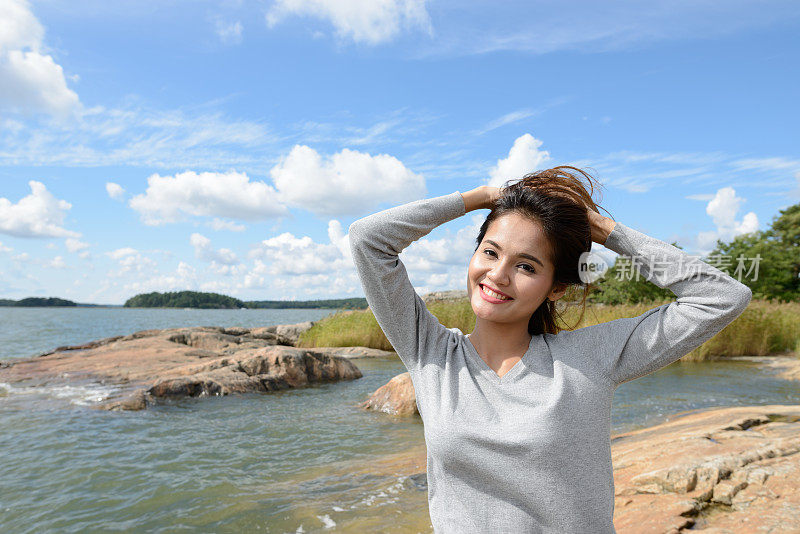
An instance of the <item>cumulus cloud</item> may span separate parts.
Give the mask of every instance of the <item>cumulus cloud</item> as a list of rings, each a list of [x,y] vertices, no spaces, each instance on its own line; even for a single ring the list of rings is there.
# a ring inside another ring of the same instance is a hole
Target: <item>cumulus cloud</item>
[[[71,204],[63,200],[56,199],[47,189],[43,183],[31,179],[28,183],[32,192],[15,204],[5,198],[0,198],[0,232],[19,237],[69,237],[78,238],[81,234],[63,228],[64,219],[67,211],[71,208]]]
[[[65,241],[65,245],[68,251],[72,253],[79,253],[80,257],[86,258],[89,254],[86,250],[89,246],[89,244],[74,238],[67,238]]]
[[[271,28],[290,16],[309,16],[327,20],[333,25],[339,39],[351,39],[355,42],[374,45],[392,40],[404,29],[420,28],[430,34],[432,31],[430,18],[426,8],[426,0],[277,0],[266,14],[267,25]]]
[[[195,251],[195,257],[204,261],[213,262],[225,265],[233,265],[239,263],[238,259],[235,254],[231,250],[224,248],[215,250],[212,245],[210,239],[198,233],[193,233],[190,237],[190,243],[193,247]]]
[[[410,271],[443,274],[452,267],[463,267],[465,276],[467,266],[476,246],[475,241],[486,215],[476,214],[470,218],[470,224],[457,230],[454,236],[448,233],[440,238],[426,238],[415,241],[406,249],[402,252],[401,257]]]
[[[713,249],[718,239],[725,242],[729,241],[738,235],[757,231],[759,224],[757,216],[754,212],[748,212],[738,221],[737,217],[741,204],[746,200],[737,196],[735,190],[731,187],[725,187],[718,190],[714,197],[707,205],[706,211],[711,217],[716,226],[716,230],[699,233],[697,237],[698,246],[702,253],[708,253]]]
[[[128,277],[134,275],[150,279],[157,271],[157,262],[146,255],[132,248],[126,247],[106,254],[117,262],[117,268],[107,271],[107,278],[119,278]]]
[[[132,208],[139,212],[144,223],[150,225],[157,225],[169,222],[176,222],[188,216],[209,216],[251,220],[258,220],[287,214],[287,209],[279,202],[275,189],[261,181],[251,181],[246,174],[233,171],[226,173],[207,172],[199,173],[188,171],[171,176],[162,176],[155,174],[148,178],[148,186],[145,193],[134,196],[129,203]]]
[[[241,287],[245,289],[263,288],[287,297],[320,295],[331,296],[361,293],[361,286],[350,257],[349,238],[338,220],[330,220],[328,224],[328,242],[320,243],[307,236],[299,236],[286,232],[263,241],[248,254],[254,261],[253,266],[242,278]],[[443,236],[436,238],[424,238],[414,242],[400,254],[401,259],[408,269],[415,289],[422,293],[432,290],[459,288],[465,287],[467,266],[473,252],[475,237],[484,217],[480,215],[473,215],[468,224],[454,232],[446,231]]]
[[[110,198],[118,200],[122,199],[126,190],[123,187],[116,183],[112,182],[107,182],[105,186],[108,194]]]
[[[17,111],[43,111],[59,116],[64,116],[77,109],[79,105],[78,95],[68,88],[63,69],[43,49],[44,29],[31,11],[27,2],[23,0],[4,0],[0,5],[0,79],[4,81],[0,86],[0,106]]]
[[[296,145],[285,158],[270,171],[281,198],[285,203],[306,209],[318,215],[331,216],[349,214],[359,214],[374,210],[380,202],[401,203],[424,197],[426,190],[423,177],[410,171],[397,158],[384,154],[373,156],[369,154],[347,149],[326,158],[308,146]]]
[[[549,152],[540,150],[543,142],[526,133],[515,140],[507,158],[498,160],[497,164],[491,169],[488,185],[495,187],[501,187],[506,181],[520,178],[524,175],[538,169],[543,168],[544,164],[550,161]]]
[[[349,257],[344,256],[340,248],[334,243],[316,243],[309,236],[297,237],[288,231],[277,236],[262,241],[257,248],[250,252],[251,257],[262,259],[268,259],[270,263],[264,274],[281,275],[312,274],[328,274],[345,268],[349,268],[351,264]]]

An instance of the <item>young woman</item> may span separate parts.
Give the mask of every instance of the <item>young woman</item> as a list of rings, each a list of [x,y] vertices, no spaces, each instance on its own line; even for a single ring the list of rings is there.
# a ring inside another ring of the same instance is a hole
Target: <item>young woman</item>
[[[667,366],[715,335],[742,313],[752,297],[749,288],[707,263],[691,260],[682,250],[600,215],[582,180],[586,178],[592,192],[591,176],[573,167],[559,167],[531,174],[500,189],[486,186],[402,205],[362,218],[350,225],[349,236],[353,258],[372,312],[410,374],[423,423],[427,452],[428,501],[432,524],[436,533],[613,533],[614,490],[610,443],[611,402],[616,386]],[[413,289],[398,253],[439,225],[482,207],[491,210],[480,230],[468,269],[467,290],[477,324],[469,336],[439,323]],[[670,289],[678,299],[650,310],[641,315],[574,330],[558,330],[556,303],[569,289],[583,291],[582,309],[589,286],[578,277],[581,254],[590,250],[592,241],[637,260],[641,274],[660,287]]]

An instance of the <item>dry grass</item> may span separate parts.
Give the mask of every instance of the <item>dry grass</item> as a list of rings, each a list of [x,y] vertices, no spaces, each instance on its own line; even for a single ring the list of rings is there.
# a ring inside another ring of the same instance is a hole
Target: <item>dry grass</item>
[[[776,303],[754,300],[736,320],[711,339],[684,357],[684,361],[712,360],[731,356],[748,355],[768,355],[795,351],[800,357],[800,303]],[[299,346],[364,346],[387,350],[392,348],[370,310],[339,312],[320,321],[300,337]],[[458,327],[464,334],[474,330],[475,318],[468,300],[433,303],[428,309],[444,325],[449,328]],[[659,305],[670,301],[645,304],[605,306],[601,305],[588,305],[582,321],[576,327],[593,325],[621,318],[635,317]],[[565,325],[575,325],[580,312],[572,307],[563,312]]]

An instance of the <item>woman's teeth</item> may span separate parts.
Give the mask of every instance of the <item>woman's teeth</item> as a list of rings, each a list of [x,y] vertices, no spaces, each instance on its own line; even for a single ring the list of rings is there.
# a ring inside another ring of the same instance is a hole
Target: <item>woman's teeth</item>
[[[509,300],[509,297],[507,297],[500,295],[500,294],[493,291],[484,285],[480,286],[486,294],[494,298],[502,300]]]

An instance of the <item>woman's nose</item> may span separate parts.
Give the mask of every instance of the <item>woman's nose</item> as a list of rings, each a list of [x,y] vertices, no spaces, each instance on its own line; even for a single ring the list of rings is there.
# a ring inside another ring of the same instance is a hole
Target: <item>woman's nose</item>
[[[490,280],[497,285],[504,285],[508,284],[509,278],[507,268],[502,261],[494,264],[494,266],[488,271],[487,276]]]

